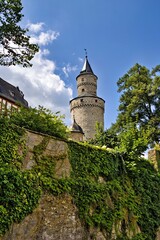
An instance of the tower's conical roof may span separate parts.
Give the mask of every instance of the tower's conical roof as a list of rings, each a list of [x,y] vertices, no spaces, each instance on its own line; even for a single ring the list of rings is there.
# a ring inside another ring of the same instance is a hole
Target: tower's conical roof
[[[88,60],[87,55],[85,58],[85,61],[82,69],[80,73],[90,73],[94,74]]]
[[[73,122],[71,129],[72,132],[78,132],[84,134],[82,129],[77,123],[75,119],[74,117]]]

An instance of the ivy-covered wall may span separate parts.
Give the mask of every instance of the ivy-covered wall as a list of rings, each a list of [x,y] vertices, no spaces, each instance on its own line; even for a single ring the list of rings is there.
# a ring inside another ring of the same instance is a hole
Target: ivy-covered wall
[[[60,139],[56,139],[47,135],[40,135],[26,131],[14,125],[11,125],[4,121],[1,121],[0,136],[0,231],[1,239],[15,239],[13,230],[15,225],[21,227],[21,222],[24,222],[27,217],[38,212],[40,214],[39,206],[41,206],[41,210],[45,208],[42,198],[49,202],[48,215],[50,211],[50,219],[56,219],[54,223],[55,228],[45,229],[45,233],[50,234],[48,239],[56,239],[54,230],[64,232],[64,236],[73,236],[66,239],[74,239],[73,235],[69,234],[71,230],[69,226],[64,229],[63,224],[58,229],[56,224],[59,212],[66,211],[68,218],[77,235],[77,239],[109,239],[126,240],[130,239],[135,240],[155,240],[158,227],[160,226],[160,175],[146,159],[130,159],[127,155],[123,155],[115,152],[89,145]],[[47,239],[43,234],[38,238],[38,227],[35,227],[34,234],[31,239]],[[48,227],[50,223],[46,223],[44,211],[41,217],[41,232],[43,227],[42,224]],[[63,209],[55,208],[60,202]],[[33,225],[33,221],[31,225],[23,225],[27,229]],[[22,239],[26,240],[25,235],[26,230]],[[69,212],[74,212],[74,214],[69,214]]]

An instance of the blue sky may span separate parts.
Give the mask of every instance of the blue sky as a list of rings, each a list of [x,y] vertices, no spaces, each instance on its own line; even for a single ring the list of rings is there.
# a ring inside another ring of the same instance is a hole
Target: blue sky
[[[49,108],[54,112],[59,110],[66,115],[66,123],[69,124],[69,108],[68,103],[71,98],[76,96],[76,77],[82,69],[85,54],[83,48],[87,48],[89,62],[94,72],[98,77],[98,96],[103,98],[106,102],[105,109],[105,128],[111,127],[111,123],[115,122],[119,103],[119,97],[116,82],[137,62],[151,69],[160,63],[160,0],[80,0],[22,0],[24,17],[22,23],[23,26],[28,26],[33,42],[39,43],[41,51],[33,61],[33,69],[23,69],[20,67],[14,67],[8,68],[0,67],[1,77],[15,85],[19,85],[30,105],[34,106],[39,105],[43,105]]]

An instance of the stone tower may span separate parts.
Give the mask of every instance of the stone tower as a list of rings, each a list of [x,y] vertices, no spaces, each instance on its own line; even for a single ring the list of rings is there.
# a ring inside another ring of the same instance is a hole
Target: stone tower
[[[87,56],[86,55],[84,65],[80,73],[76,78],[77,82],[77,86],[78,96],[71,100],[70,103],[70,108],[72,120],[76,121],[76,122],[82,129],[84,134],[83,139],[84,140],[88,140],[94,138],[96,131],[95,127],[97,122],[101,124],[102,127],[104,127],[104,107],[105,101],[101,98],[97,96],[97,77],[93,72],[88,60]]]

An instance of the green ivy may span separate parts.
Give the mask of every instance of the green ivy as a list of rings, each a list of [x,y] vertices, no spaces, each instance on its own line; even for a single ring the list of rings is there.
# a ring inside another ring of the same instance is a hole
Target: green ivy
[[[47,156],[45,151],[51,137],[44,136],[41,143],[35,146],[33,150],[35,165],[31,170],[22,170],[21,167],[26,151],[24,136],[25,131],[21,128],[17,126],[8,118],[0,118],[0,224],[0,235],[4,234],[13,222],[20,222],[27,215],[32,212],[37,205],[42,192],[48,192],[56,196],[65,193],[71,194],[74,202],[78,208],[79,216],[86,228],[95,227],[104,232],[109,239],[114,228],[117,235],[117,240],[130,240],[127,233],[128,227],[134,233],[138,225],[142,233],[134,234],[131,240],[155,240],[155,236],[157,229],[160,225],[160,176],[150,163],[146,160],[142,159],[135,159],[127,156],[127,154],[118,153],[114,151],[109,151],[87,144],[78,143],[70,141],[68,142],[69,152],[69,157],[72,168],[71,176],[67,178],[56,179],[55,170],[56,162],[66,157],[63,155],[56,157]]]
[[[22,161],[24,157],[25,151],[25,145],[23,137],[24,131],[20,128],[10,123],[9,119],[5,118],[0,118],[0,224],[0,235],[4,234],[13,222],[19,222],[34,209],[38,202],[41,192],[41,190],[38,184],[38,177],[29,171],[20,171]]]
[[[62,123],[63,116],[60,116],[58,112],[54,114],[49,110],[39,106],[39,108],[22,108],[12,113],[9,117],[1,115],[0,118],[0,224],[0,235],[4,234],[13,222],[19,222],[27,215],[32,212],[38,203],[42,191],[51,191],[55,194],[59,194],[65,190],[62,189],[68,189],[66,182],[62,180],[58,182],[54,177],[55,158],[41,156],[50,138],[49,137],[45,137],[41,144],[34,148],[34,154],[36,165],[33,170],[23,171],[21,170],[22,164],[26,153],[25,132],[24,128],[62,138],[67,138],[67,127]]]
[[[61,155],[57,157],[53,156],[44,156],[43,154],[49,141],[52,138],[50,137],[44,137],[42,141],[39,145],[35,146],[33,150],[34,155],[34,159],[36,163],[36,165],[33,169],[34,173],[36,173],[39,177],[39,183],[43,190],[43,191],[47,191],[55,195],[57,195],[65,192],[69,192],[70,187],[70,183],[66,180],[68,179],[59,179],[55,178],[55,169],[56,161],[61,160],[66,156]]]
[[[37,184],[37,177],[34,175],[28,172],[21,172],[14,167],[7,166],[3,164],[0,168],[0,221],[1,225],[0,226],[0,235],[4,233],[9,227],[12,222],[19,222],[27,215],[32,212],[36,205],[37,205],[40,195],[41,191],[38,185]]]
[[[129,174],[132,181],[133,188],[135,189],[135,193],[140,196],[141,199],[139,207],[140,214],[139,220],[139,224],[141,228],[142,232],[143,232],[148,236],[147,240],[150,240],[155,239],[155,231],[160,225],[160,176],[150,163],[144,160],[142,160],[137,162],[135,168],[131,171],[129,168]]]
[[[0,164],[4,163],[13,164],[17,166],[20,166],[23,158],[23,152],[21,156],[19,153],[20,148],[23,148],[24,144],[24,142],[23,138],[21,138],[24,133],[24,130],[21,128],[13,124],[11,124],[9,119],[7,118],[0,118]]]
[[[128,240],[127,233],[128,226],[134,231],[137,225],[138,225],[142,233],[134,236],[131,240],[154,240],[156,231],[160,224],[160,176],[149,162],[143,159],[140,160],[128,158],[127,154],[123,155],[115,152],[109,152],[92,146],[87,144],[80,144],[71,142],[69,143],[70,153],[70,158],[73,171],[72,172],[72,179],[74,179],[74,183],[72,186],[72,195],[79,210],[80,218],[85,222],[87,226],[95,226],[106,232],[107,236],[110,236],[114,225],[115,226],[121,222],[121,234],[117,239],[121,239]]]

